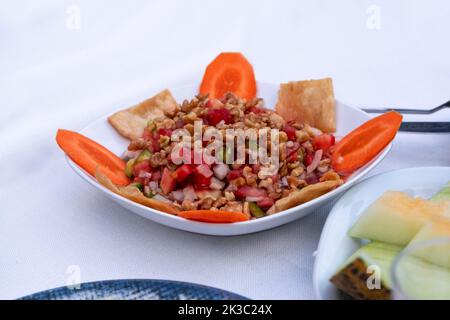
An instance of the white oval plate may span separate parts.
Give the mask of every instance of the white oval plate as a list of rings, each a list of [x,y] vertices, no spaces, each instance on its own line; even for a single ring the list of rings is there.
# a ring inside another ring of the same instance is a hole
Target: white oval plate
[[[376,175],[360,183],[342,196],[332,209],[326,221],[321,235],[315,260],[313,275],[313,282],[315,294],[318,299],[340,299],[339,291],[329,280],[339,267],[361,246],[361,242],[348,236],[347,232],[357,219],[368,206],[385,192],[390,190],[406,192],[414,196],[428,198],[439,191],[450,179],[450,167],[419,167],[415,168],[402,169]]]
[[[264,218],[231,224],[216,224],[191,221],[152,209],[126,199],[113,193],[102,186],[92,177],[67,158],[69,164],[78,175],[95,187],[100,190],[107,196],[127,209],[136,213],[146,218],[167,226],[187,231],[204,234],[225,236],[246,234],[269,229],[279,226],[300,218],[312,212],[317,208],[325,204],[352,186],[372,169],[384,158],[391,148],[391,143],[372,161],[357,171],[340,187],[322,196],[304,204]],[[127,148],[129,141],[120,136],[107,122],[107,115],[95,121],[79,132],[96,141],[118,155],[122,154]],[[344,136],[358,126],[370,119],[369,115],[357,108],[348,106],[337,101],[337,136]],[[258,83],[258,96],[264,98],[266,107],[273,108],[276,102],[279,85],[275,84]],[[170,90],[178,102],[191,98],[198,92],[198,85],[188,85]]]

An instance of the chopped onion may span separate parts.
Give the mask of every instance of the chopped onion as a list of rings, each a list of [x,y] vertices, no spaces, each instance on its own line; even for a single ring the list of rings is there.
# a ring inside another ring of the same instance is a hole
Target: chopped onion
[[[158,187],[158,183],[155,181],[150,181],[148,186],[150,186],[148,187],[152,190],[156,190]]]
[[[168,199],[159,194],[157,194],[153,196],[153,199],[164,202],[169,203],[173,203]]]
[[[262,200],[266,197],[255,197],[247,196],[246,199],[246,201],[251,202],[257,202]]]
[[[193,201],[197,199],[197,197],[196,193],[194,189],[190,184],[189,186],[185,187],[182,191],[184,195],[184,200]]]
[[[139,178],[143,179],[147,178],[150,179],[152,175],[150,172],[141,171],[138,176]]]
[[[281,185],[282,187],[286,187],[288,186],[288,182],[286,177],[283,177],[281,180]]]
[[[313,172],[319,165],[323,154],[323,150],[321,149],[320,149],[315,152],[314,157],[312,162],[307,168],[307,172],[308,174]]]
[[[172,191],[171,194],[174,199],[179,202],[183,202],[184,198],[185,198],[183,190],[174,190],[176,191]]]
[[[128,150],[127,150],[122,154],[122,158],[126,161],[130,159],[134,159],[135,158],[140,154],[141,150],[132,151]]]
[[[201,164],[196,167],[196,171],[201,175],[206,178],[208,178],[212,176],[213,175],[213,171],[211,171],[211,170],[207,164]]]
[[[218,179],[222,180],[226,177],[230,170],[227,164],[221,163],[219,163],[213,167],[214,174]]]
[[[216,190],[222,190],[225,186],[225,182],[222,181],[214,177],[211,178],[210,188]]]

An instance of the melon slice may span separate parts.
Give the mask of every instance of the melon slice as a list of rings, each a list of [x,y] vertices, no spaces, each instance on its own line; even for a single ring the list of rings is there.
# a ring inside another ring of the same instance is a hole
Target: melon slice
[[[395,245],[376,242],[372,242],[360,248],[340,267],[338,272],[329,280],[345,293],[356,299],[370,299],[383,300],[391,298],[391,293],[392,283],[390,275],[391,266],[395,258],[403,248]],[[377,266],[380,278],[380,286],[369,286],[367,282],[374,283],[369,278],[374,275],[373,270],[367,269],[372,266]]]
[[[433,202],[420,198],[414,198],[403,192],[388,191],[379,198],[365,210],[358,220],[348,232],[349,236],[364,239],[394,244],[403,246],[407,245],[423,226],[435,215],[442,215],[450,210],[448,202]]]
[[[450,201],[450,180],[443,188],[440,192],[433,196],[430,200],[434,202],[446,201]]]
[[[417,299],[421,300],[428,299],[433,299],[446,300],[450,299],[450,269],[439,266],[433,263],[430,263],[423,259],[412,255],[402,257],[395,268],[396,286],[398,288],[395,293],[399,294],[399,298],[406,299]]]
[[[450,270],[450,219],[445,217],[435,217],[421,229],[409,244],[407,248],[412,250],[412,247],[417,248],[412,251],[414,256],[419,257],[426,261],[442,267],[449,268]]]

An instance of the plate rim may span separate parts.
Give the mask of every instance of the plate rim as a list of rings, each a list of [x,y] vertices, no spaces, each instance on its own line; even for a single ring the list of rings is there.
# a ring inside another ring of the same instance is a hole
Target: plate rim
[[[233,296],[233,299],[250,300],[250,298],[244,296],[224,289],[207,285],[185,281],[164,279],[156,279],[134,278],[123,278],[121,279],[117,279],[99,280],[84,282],[80,283],[80,286],[85,285],[92,285],[101,283],[104,284],[108,284],[122,282],[152,282],[164,284],[169,284],[182,285],[205,289],[218,292],[225,293],[226,295]],[[32,297],[36,295],[47,294],[47,295],[54,291],[65,290],[69,289],[67,285],[65,285],[35,292],[18,298],[15,300],[33,300]]]

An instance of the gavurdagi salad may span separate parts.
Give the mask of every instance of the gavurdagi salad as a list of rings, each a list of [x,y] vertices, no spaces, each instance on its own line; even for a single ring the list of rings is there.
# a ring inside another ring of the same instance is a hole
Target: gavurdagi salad
[[[131,140],[121,159],[89,139],[71,131],[59,130],[57,137],[58,144],[77,164],[96,177],[99,182],[114,192],[134,201],[155,209],[190,219],[208,222],[235,222],[261,218],[267,215],[274,214],[321,196],[344,183],[345,177],[369,161],[393,139],[401,122],[401,115],[391,112],[371,120],[336,143],[333,133],[335,126],[335,108],[331,79],[292,82],[281,86],[275,112],[265,108],[263,100],[256,97],[256,85],[252,67],[240,53],[222,53],[207,67],[198,95],[179,104],[167,89],[133,107],[117,112],[108,118],[111,125],[123,136]]]

